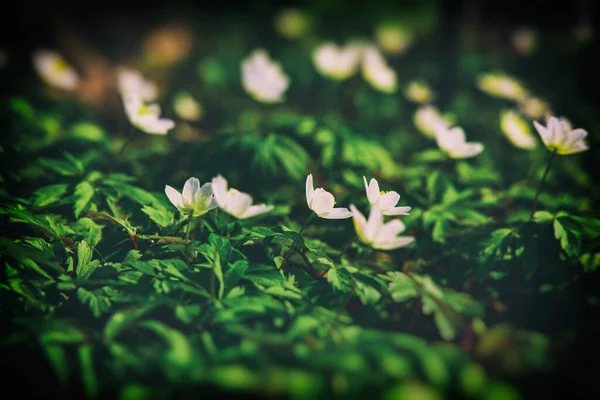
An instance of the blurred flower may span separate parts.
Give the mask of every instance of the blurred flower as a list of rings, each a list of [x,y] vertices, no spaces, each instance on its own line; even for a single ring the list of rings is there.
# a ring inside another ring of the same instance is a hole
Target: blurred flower
[[[253,198],[249,194],[240,192],[234,188],[228,189],[228,183],[226,179],[220,175],[218,175],[212,179],[212,186],[217,204],[218,204],[221,209],[239,219],[246,219],[272,210],[275,206],[262,204],[258,205],[252,205]]]
[[[521,82],[506,75],[497,73],[487,73],[479,77],[477,84],[480,89],[492,96],[514,100],[520,100],[528,93]]]
[[[405,96],[411,101],[418,103],[429,103],[433,99],[434,95],[432,91],[429,86],[422,82],[414,81],[407,86],[404,92]]]
[[[200,181],[196,178],[191,177],[184,184],[183,192],[181,193],[172,187],[168,185],[165,186],[165,192],[172,204],[176,207],[184,214],[195,217],[200,216],[217,207],[218,206],[214,197],[212,189],[212,185],[210,182],[200,186]]]
[[[512,43],[513,47],[518,53],[522,55],[527,56],[531,55],[535,50],[537,42],[537,34],[534,29],[528,28],[523,28],[515,31],[512,36]]]
[[[361,54],[361,46],[357,44],[351,43],[341,48],[336,44],[332,42],[327,42],[320,45],[312,54],[313,61],[318,72],[324,76],[337,80],[345,80],[355,73],[359,65]]]
[[[414,122],[416,126],[422,133],[431,138],[435,138],[435,129],[438,125],[442,125],[444,128],[448,128],[450,126],[450,122],[441,115],[436,107],[429,105],[419,107],[415,113],[414,118]]]
[[[124,98],[130,95],[133,95],[145,102],[156,100],[158,96],[158,86],[153,82],[145,79],[140,72],[127,68],[123,68],[118,71],[117,75],[118,87],[122,97]]]
[[[364,49],[363,58],[362,70],[364,78],[376,89],[388,93],[394,93],[397,89],[397,81],[396,72],[387,65],[386,61],[377,48],[373,46],[369,46]]]
[[[377,27],[375,35],[377,44],[384,52],[395,55],[402,54],[409,48],[413,41],[413,36],[409,31],[400,25],[383,24]]]
[[[500,115],[500,123],[501,129],[504,134],[511,142],[515,146],[524,149],[532,149],[536,147],[537,143],[526,121],[513,111],[502,111]]]
[[[255,100],[265,103],[274,103],[282,101],[282,97],[289,85],[289,77],[284,74],[280,65],[272,61],[265,50],[260,49],[252,52],[249,57],[242,62],[242,83],[244,88]]]
[[[275,20],[275,30],[282,36],[289,39],[295,39],[304,35],[310,27],[310,21],[308,16],[300,10],[293,8],[287,8],[278,13]]]
[[[375,249],[382,250],[393,250],[408,245],[414,241],[414,237],[410,236],[397,236],[406,229],[404,224],[397,218],[384,224],[382,215],[378,202],[370,210],[368,221],[363,215],[352,203],[350,206],[354,225],[357,235],[361,241]]]
[[[384,192],[379,189],[378,181],[373,177],[368,184],[365,176],[363,179],[367,197],[371,206],[378,204],[383,215],[391,216],[400,215],[408,215],[411,207],[406,206],[400,207],[396,207],[401,195],[394,191]]]
[[[541,137],[546,147],[551,151],[555,151],[561,155],[566,155],[581,152],[589,149],[584,140],[587,135],[586,131],[582,129],[578,129],[572,130],[570,123],[565,119],[552,116],[547,121],[547,126],[543,126],[534,120],[534,125]]]
[[[34,66],[39,76],[49,85],[57,89],[68,90],[73,90],[78,86],[80,79],[78,75],[75,71],[58,52],[47,50],[38,50],[33,54]]]
[[[520,112],[532,119],[541,119],[539,118],[550,116],[551,113],[550,106],[547,102],[543,100],[538,97],[531,96],[527,96],[519,102],[519,106]]]
[[[143,46],[144,58],[151,66],[166,67],[172,66],[182,60],[190,54],[193,44],[193,35],[189,28],[183,25],[173,23],[162,26],[151,33],[145,40]]]
[[[169,119],[160,119],[160,107],[156,104],[152,104],[146,105],[138,95],[130,94],[123,98],[126,113],[129,120],[132,125],[145,132],[150,134],[165,135],[168,130],[172,129],[175,125],[173,121]]]
[[[175,96],[173,105],[175,113],[181,118],[185,120],[191,121],[195,121],[199,120],[202,116],[203,110],[200,104],[188,93],[184,92],[180,92]]]
[[[327,219],[343,219],[351,217],[352,213],[346,208],[334,208],[335,203],[335,199],[333,195],[322,188],[314,189],[313,182],[313,178],[312,174],[308,174],[306,181],[306,200],[309,208],[319,216],[319,217]]]
[[[463,129],[459,127],[449,129],[441,125],[438,125],[435,130],[435,138],[440,149],[450,157],[456,159],[468,158],[475,156],[483,151],[484,147],[482,143],[476,142],[466,142],[466,137]]]

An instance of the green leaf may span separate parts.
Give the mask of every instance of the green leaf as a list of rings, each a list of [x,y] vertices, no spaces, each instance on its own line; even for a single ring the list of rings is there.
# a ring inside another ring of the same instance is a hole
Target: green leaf
[[[149,216],[152,221],[156,223],[159,227],[163,228],[172,224],[174,220],[174,212],[164,209],[157,209],[147,205],[142,208],[142,212]]]
[[[93,248],[89,246],[85,239],[78,243],[77,249],[78,261],[77,260],[76,272],[77,276],[86,279],[99,267],[100,261],[96,260],[92,261]]]
[[[96,224],[96,222],[89,218],[85,217],[79,219],[73,226],[74,231],[79,235],[82,236],[84,241],[88,243],[92,248],[98,245],[102,239],[102,232],[103,226]]]
[[[66,353],[62,346],[53,344],[46,344],[42,346],[51,365],[53,370],[57,377],[59,382],[63,386],[67,384],[69,375],[69,366]]]
[[[81,181],[76,187],[74,193],[75,200],[74,207],[74,211],[75,217],[79,217],[81,213],[85,210],[89,208],[92,199],[94,195],[94,187],[90,183],[86,181]]]
[[[582,229],[578,222],[569,216],[565,215],[559,217],[560,212],[555,219],[553,225],[555,238],[560,241],[561,246],[567,255],[572,257],[577,255],[580,251],[581,245],[581,235]]]
[[[39,208],[46,207],[53,204],[58,203],[67,192],[68,188],[68,184],[55,184],[40,188],[33,193],[33,206]]]
[[[96,374],[94,370],[93,359],[93,350],[92,345],[87,344],[79,346],[78,352],[81,369],[81,376],[86,394],[89,398],[93,398],[97,397],[98,393],[98,382]]]
[[[310,333],[316,329],[321,325],[321,321],[314,317],[310,315],[300,315],[295,319],[290,328],[287,334],[290,338],[295,339],[301,339],[306,337]]]
[[[101,142],[105,137],[105,133],[103,129],[97,125],[89,122],[81,122],[76,124],[71,127],[70,132],[71,136],[77,138],[87,140],[93,142]]]
[[[399,302],[403,302],[407,300],[418,296],[417,288],[414,281],[407,275],[401,272],[388,272],[386,279],[390,280],[388,287],[388,289],[394,301]]]
[[[81,302],[88,305],[92,311],[93,315],[97,318],[108,311],[111,307],[111,303],[109,298],[105,296],[101,289],[89,291],[80,287],[77,290],[77,296]]]

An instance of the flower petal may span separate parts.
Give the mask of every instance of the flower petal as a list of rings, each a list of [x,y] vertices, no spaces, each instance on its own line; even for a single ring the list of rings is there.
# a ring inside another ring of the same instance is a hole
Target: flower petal
[[[228,198],[227,203],[227,207],[223,209],[231,214],[239,218],[241,218],[252,203],[252,198],[249,194],[241,192],[235,189],[230,189],[227,193]]]
[[[310,202],[313,196],[314,191],[313,178],[312,173],[307,176],[305,187],[306,199],[307,203],[310,208]]]
[[[382,214],[388,216],[409,215],[409,211],[411,210],[411,207],[407,206],[402,206],[404,207],[395,207],[387,209],[384,212],[382,209]]]
[[[335,202],[334,196],[330,193],[322,189],[319,189],[313,193],[311,201],[309,205],[314,212],[321,217],[325,214],[330,212],[334,206]]]
[[[416,239],[411,236],[401,236],[393,239],[393,240],[380,243],[377,243],[375,248],[379,250],[393,250],[402,247],[406,246],[411,243]]]
[[[179,209],[183,208],[183,202],[181,193],[172,187],[166,184],[165,189],[165,193],[169,199],[172,204]]]
[[[400,196],[397,192],[393,191],[391,191],[381,195],[381,196],[379,201],[382,212],[387,209],[394,207],[398,202],[400,198]]]
[[[366,178],[363,176],[364,181],[366,189],[367,197],[370,203],[370,204],[374,204],[380,197],[380,191],[378,183],[378,181],[374,178],[371,179],[368,186],[367,186],[366,182]]]
[[[184,187],[182,193],[183,201],[184,205],[188,206],[194,204],[194,197],[196,193],[200,190],[200,182],[197,178],[191,177],[185,182]]]
[[[353,222],[356,233],[360,240],[366,243],[369,242],[365,235],[367,228],[367,222],[363,214],[352,204],[350,204],[350,211],[352,214]]]
[[[244,213],[243,213],[238,217],[241,219],[245,219],[261,214],[271,211],[274,207],[273,205],[269,205],[261,204],[259,205],[253,205],[247,208]]]
[[[371,208],[367,222],[367,229],[365,234],[369,241],[373,241],[377,233],[381,228],[383,224],[383,216],[381,213],[379,202],[376,202]]]
[[[212,183],[211,187],[216,201],[219,207],[224,208],[227,206],[227,199],[228,201],[227,193],[227,189],[228,185],[227,181],[224,177],[219,174],[212,179]]]
[[[327,219],[344,219],[352,217],[354,215],[346,208],[332,208],[330,212],[325,215],[321,216],[322,218]]]

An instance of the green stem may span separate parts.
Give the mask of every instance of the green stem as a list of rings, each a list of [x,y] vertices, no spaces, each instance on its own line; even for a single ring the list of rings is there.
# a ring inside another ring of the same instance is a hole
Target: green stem
[[[122,156],[124,153],[126,149],[132,142],[136,132],[135,126],[131,126],[131,129],[127,138],[116,157],[108,173],[112,173],[116,167],[117,167],[121,160]]]
[[[186,238],[186,246],[189,242],[189,240],[191,229],[191,224],[193,217],[193,215],[190,215],[188,221],[187,225]]]
[[[531,213],[529,221],[533,220],[537,203],[539,197],[544,183],[552,164],[552,162],[554,158],[557,153],[557,150],[555,149],[549,159],[545,170],[542,177],[535,196],[534,199],[532,206]]]
[[[291,254],[295,245],[305,229],[313,219],[315,214],[313,213],[312,212],[301,228],[298,232],[286,254],[280,267],[280,269],[284,266]]]

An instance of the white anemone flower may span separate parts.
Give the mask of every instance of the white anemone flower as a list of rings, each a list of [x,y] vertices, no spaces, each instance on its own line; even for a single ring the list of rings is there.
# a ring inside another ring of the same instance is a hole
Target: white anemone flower
[[[378,204],[375,204],[370,210],[368,221],[364,216],[355,206],[351,204],[350,209],[352,213],[355,230],[359,239],[364,243],[377,250],[392,250],[406,246],[414,241],[415,238],[411,236],[397,236],[406,229],[405,225],[398,219],[392,220],[384,224],[382,214]]]
[[[80,81],[78,74],[74,70],[59,53],[49,50],[39,50],[33,53],[34,66],[39,76],[49,85],[57,89],[66,90],[68,91],[76,89]]]
[[[144,78],[142,74],[135,70],[127,68],[121,68],[117,74],[118,87],[122,97],[134,96],[139,97],[142,101],[146,102],[155,101],[158,97],[158,87],[155,83]]]
[[[199,179],[191,177],[185,182],[182,193],[167,184],[165,187],[165,192],[172,204],[176,207],[184,214],[195,217],[200,216],[217,207],[217,204],[214,197],[212,189],[212,184],[209,182],[201,186]]]
[[[376,47],[371,45],[366,47],[363,52],[362,69],[363,77],[377,90],[387,93],[394,93],[397,89],[397,79],[396,72],[390,67],[388,65],[385,59]]]
[[[283,101],[282,97],[289,85],[289,77],[283,71],[280,65],[270,59],[268,54],[264,49],[259,49],[253,51],[248,58],[243,61],[241,66],[242,80],[242,84],[245,90],[256,100],[263,103],[275,103]]]
[[[320,74],[326,77],[336,80],[344,80],[350,77],[356,72],[360,62],[361,52],[361,46],[357,44],[351,44],[341,47],[332,42],[325,42],[318,47],[312,54],[313,63]]]
[[[551,151],[556,151],[557,154],[566,155],[586,151],[588,147],[585,142],[585,138],[588,133],[582,129],[572,129],[570,123],[565,119],[552,116],[548,118],[546,127],[534,120],[534,125],[546,147]]]
[[[364,185],[369,202],[372,206],[379,205],[382,214],[387,216],[408,215],[411,207],[408,206],[396,207],[401,195],[394,191],[385,192],[380,190],[378,182],[375,178],[372,178],[368,184],[365,176],[363,176]]]
[[[461,127],[457,127],[450,129],[446,128],[440,125],[439,124],[435,130],[435,138],[440,149],[451,158],[458,159],[473,157],[482,152],[484,148],[483,144],[478,142],[466,142],[466,136],[464,131]]]
[[[239,219],[245,219],[271,211],[275,207],[272,205],[261,204],[257,205],[252,205],[253,199],[249,194],[241,192],[232,188],[228,189],[228,182],[223,176],[219,175],[212,179],[212,186],[216,201],[220,208],[229,214]]]
[[[346,208],[334,208],[335,202],[334,196],[330,193],[321,188],[314,189],[312,174],[308,174],[306,181],[306,200],[309,208],[318,216],[325,219],[341,219],[350,218],[353,214]]]
[[[527,122],[514,111],[503,111],[500,116],[500,122],[501,130],[514,146],[524,149],[532,149],[536,147],[537,143]]]
[[[483,91],[492,96],[513,100],[520,100],[527,95],[527,91],[520,81],[503,74],[497,73],[487,73],[479,76],[477,83],[478,87]]]
[[[451,124],[449,120],[442,116],[439,111],[435,106],[430,105],[426,105],[418,108],[414,115],[414,122],[416,127],[426,136],[430,138],[435,138],[435,130],[439,124],[445,128],[449,128]]]
[[[123,98],[126,114],[131,124],[137,128],[149,134],[164,135],[175,126],[174,122],[169,119],[161,119],[160,114],[161,110],[159,104],[145,104],[137,95],[129,95]]]

